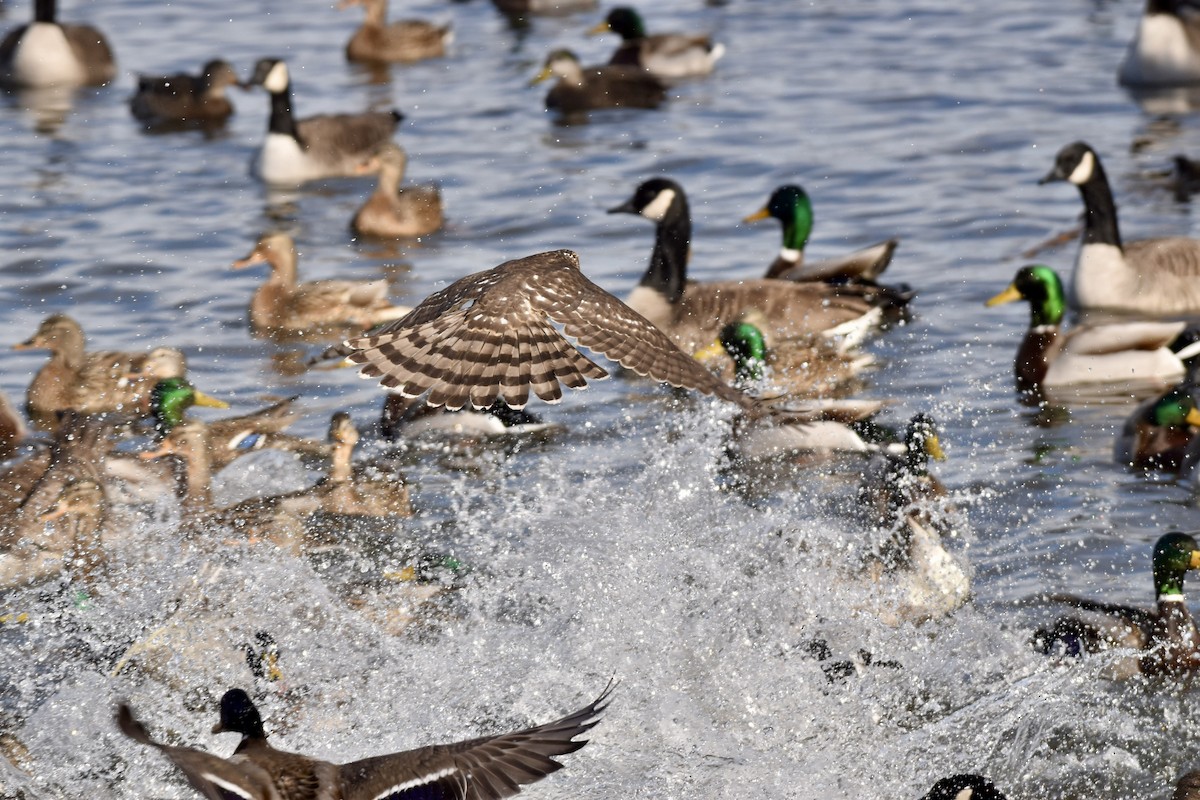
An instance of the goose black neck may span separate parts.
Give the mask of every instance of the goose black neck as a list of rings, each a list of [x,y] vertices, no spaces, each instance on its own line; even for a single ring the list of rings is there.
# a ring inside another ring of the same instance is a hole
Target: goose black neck
[[[1097,157],[1090,178],[1078,187],[1085,206],[1085,226],[1083,244],[1108,244],[1120,248],[1122,244],[1119,234],[1116,207],[1105,172]]]
[[[44,23],[56,23],[56,0],[35,0],[35,13],[34,18],[35,22]]]
[[[282,91],[271,93],[271,112],[269,121],[268,132],[288,135],[300,141],[291,106],[291,92],[290,85]]]
[[[682,297],[686,280],[687,261],[689,256],[691,228],[690,213],[686,200],[681,194],[677,194],[666,214],[657,224],[655,242],[649,266],[640,283],[665,295],[672,304]]]

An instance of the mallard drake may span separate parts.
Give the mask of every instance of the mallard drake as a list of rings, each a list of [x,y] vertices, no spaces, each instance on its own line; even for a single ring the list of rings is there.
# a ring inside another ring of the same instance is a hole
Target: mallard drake
[[[1138,406],[1125,422],[1114,448],[1114,456],[1117,463],[1138,470],[1158,470],[1188,474],[1200,460],[1200,442],[1195,434],[1200,427],[1200,413],[1190,387],[1177,387],[1158,397],[1147,400]]]
[[[979,775],[971,774],[960,774],[938,780],[921,800],[1007,800],[1006,796],[1000,792],[990,780]]]
[[[539,780],[563,766],[552,758],[574,752],[587,743],[574,740],[595,726],[607,705],[612,689],[611,684],[594,702],[556,721],[512,733],[486,736],[452,744],[425,747],[339,765],[274,748],[267,739],[261,715],[244,689],[230,689],[221,698],[220,717],[212,732],[233,732],[242,737],[231,759],[223,759],[198,749],[166,745],[152,739],[126,703],[117,706],[116,723],[125,735],[166,755],[202,794],[212,797],[235,797],[255,800],[282,797],[292,800],[319,800],[323,798],[396,798],[412,796],[456,797],[465,800],[495,800],[517,794],[522,786]]]
[[[344,357],[361,366],[360,375],[381,379],[381,384],[406,397],[426,396],[430,406],[488,408],[499,399],[512,408],[524,408],[531,391],[544,401],[555,402],[562,397],[562,385],[579,389],[589,380],[606,378],[608,373],[581,353],[566,337],[644,377],[709,394],[752,410],[759,406],[751,397],[716,378],[642,316],[587,279],[580,270],[578,254],[564,249],[531,255],[465,277],[422,301],[410,314],[369,335],[354,338],[326,352],[328,356]]]
[[[415,398],[409,398],[397,393],[389,393],[384,403],[379,426],[381,436],[391,441],[419,436],[428,433],[484,437],[551,433],[563,430],[561,425],[546,422],[526,409],[513,409],[499,399],[486,409],[476,411],[465,408],[455,411],[432,407]]]
[[[1184,0],[1147,0],[1134,37],[1119,67],[1118,76],[1120,84],[1135,87],[1150,87],[1173,86],[1200,82],[1200,19],[1194,6]]]
[[[772,346],[763,330],[770,330],[770,323],[761,312],[752,309],[740,315],[737,320],[722,327],[716,342],[696,352],[695,358],[710,366],[716,361],[720,363],[720,376],[747,391],[805,399],[843,394],[855,385],[860,373],[874,362],[870,356],[844,352],[824,337],[814,336],[806,344],[794,340],[781,350]]]
[[[206,62],[198,75],[179,73],[161,77],[138,75],[138,91],[129,99],[132,116],[150,125],[177,122],[223,123],[235,110],[227,95],[226,88],[240,84],[238,75],[230,63],[221,58]]]
[[[621,66],[582,66],[573,51],[558,49],[547,56],[542,69],[531,81],[531,86],[555,76],[558,81],[545,96],[546,109],[570,115],[592,110],[625,107],[649,109],[658,107],[666,98],[666,86],[654,76],[637,68]]]
[[[356,175],[360,164],[391,138],[404,115],[397,111],[312,116],[299,120],[294,119],[291,106],[291,84],[287,65],[283,60],[267,58],[257,62],[253,76],[248,85],[261,85],[271,95],[271,111],[266,139],[260,151],[254,173],[266,183],[279,186],[296,186],[308,181]]]
[[[890,239],[841,257],[819,261],[805,261],[805,250],[813,227],[813,211],[810,197],[802,187],[795,185],[783,185],[774,191],[763,208],[745,218],[742,222],[749,223],[773,217],[781,223],[783,231],[783,242],[779,254],[769,267],[765,277],[789,280],[815,280],[819,281],[852,280],[874,282],[889,266],[898,243],[897,239]]]
[[[166,348],[157,349],[148,354],[113,351],[86,352],[86,339],[81,326],[66,314],[54,314],[43,321],[34,336],[24,342],[14,345],[14,349],[49,349],[51,354],[50,360],[38,371],[28,390],[26,407],[31,418],[41,427],[54,428],[57,412],[70,408],[85,414],[119,410],[133,411],[142,406],[147,386],[143,380],[131,381],[128,377],[136,371],[148,378],[171,377],[170,373],[185,363],[179,351]]]
[[[34,0],[34,21],[11,30],[0,44],[0,74],[4,83],[14,86],[37,88],[63,86],[104,85],[115,76],[114,58],[105,37],[93,26],[82,24],[61,24],[56,21],[56,0]]]
[[[247,414],[215,420],[207,424],[209,459],[213,470],[222,469],[240,455],[266,448],[319,456],[328,456],[331,451],[327,444],[281,432],[299,418],[293,406],[298,397],[290,397],[272,405]],[[200,392],[184,379],[172,378],[158,382],[151,393],[151,415],[154,420],[156,433],[161,438],[185,420],[186,410],[194,405],[215,408],[229,408],[228,404]]]
[[[1044,265],[1030,265],[1019,269],[1010,287],[986,301],[988,307],[1023,299],[1030,304],[1031,321],[1014,362],[1017,389],[1024,402],[1035,404],[1045,399],[1058,403],[1118,402],[1162,392],[1180,381],[1186,372],[1182,360],[1167,347],[1185,328],[1184,322],[1133,322],[1076,326],[1064,334],[1060,331],[1066,304],[1061,281],[1055,271]]]
[[[435,186],[415,186],[401,187],[406,165],[406,153],[397,145],[390,142],[361,166],[363,172],[379,172],[377,188],[364,205],[359,208],[351,223],[352,230],[358,235],[388,238],[419,237],[435,232],[443,226],[441,191]]]
[[[703,76],[712,72],[716,62],[724,53],[724,46],[711,40],[710,36],[701,34],[666,33],[647,35],[642,17],[631,7],[621,6],[611,10],[603,21],[590,30],[588,34],[595,35],[611,32],[619,35],[623,41],[610,59],[609,64],[643,69],[658,78],[666,80]]]
[[[1200,240],[1183,237],[1154,238],[1123,243],[1118,228],[1117,211],[1105,172],[1095,151],[1084,142],[1075,142],[1059,151],[1054,168],[1039,182],[1068,181],[1079,188],[1085,208],[1083,237],[1072,280],[1073,302],[1081,309],[1104,309],[1135,312],[1157,316],[1200,313]]]
[[[1065,595],[1052,595],[1047,599],[1069,605],[1089,613],[1087,618],[1067,617],[1058,619],[1049,630],[1043,629],[1035,633],[1034,642],[1043,652],[1074,655],[1115,647],[1134,649],[1142,652],[1136,663],[1137,670],[1146,675],[1174,675],[1191,673],[1200,666],[1200,634],[1184,600],[1183,588],[1186,572],[1200,567],[1200,546],[1192,536],[1181,532],[1170,532],[1159,538],[1154,547],[1152,561],[1156,609],[1148,610]]]
[[[447,47],[453,39],[452,27],[448,25],[437,25],[423,20],[409,19],[387,22],[387,0],[339,0],[338,9],[345,9],[355,6],[363,6],[366,11],[366,18],[362,26],[356,30],[346,46],[346,58],[353,62],[409,62],[445,56]]]
[[[0,461],[10,458],[17,450],[27,433],[24,421],[12,406],[4,394],[0,392]]]
[[[355,326],[365,329],[384,321],[393,320],[406,314],[410,309],[394,305],[387,299],[388,285],[384,279],[371,281],[327,280],[298,283],[296,250],[292,237],[285,233],[266,233],[260,237],[254,249],[245,257],[231,264],[235,270],[267,263],[271,270],[267,281],[257,289],[251,299],[249,314],[251,328],[265,333],[280,332],[295,332],[331,327]]]
[[[788,340],[807,337],[843,326],[868,329],[880,322],[882,315],[867,298],[850,287],[830,287],[823,284],[760,279],[699,283],[686,281],[687,264],[690,254],[691,220],[686,196],[680,184],[665,178],[654,178],[640,184],[631,198],[607,212],[639,215],[656,223],[655,242],[647,272],[625,302],[667,334],[686,352],[693,353],[716,339],[722,326],[751,309],[762,313],[772,328],[765,331],[781,350]]]
[[[872,458],[864,472],[859,494],[860,506],[868,516],[867,523],[880,528],[892,528],[915,504],[943,498],[948,494],[939,479],[929,472],[929,459],[944,460],[936,424],[930,415],[922,413],[914,416],[906,428],[901,453],[882,451]]]

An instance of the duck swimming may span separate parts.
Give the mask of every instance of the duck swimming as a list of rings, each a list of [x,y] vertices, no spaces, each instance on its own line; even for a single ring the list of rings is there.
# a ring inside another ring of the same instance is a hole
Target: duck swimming
[[[205,64],[198,75],[181,73],[160,77],[139,75],[137,92],[129,99],[132,116],[151,126],[180,122],[222,123],[235,112],[226,92],[228,87],[239,85],[239,77],[230,63],[222,59],[214,59]]]
[[[362,26],[355,31],[346,47],[346,57],[348,61],[381,63],[398,62],[410,62],[444,56],[448,45],[454,40],[451,25],[437,25],[423,20],[409,19],[387,22],[387,12],[388,0],[340,0],[337,7],[341,10],[361,5],[366,11],[366,18]]]
[[[703,76],[711,73],[716,63],[724,53],[724,46],[713,42],[707,34],[662,33],[647,35],[642,17],[636,10],[625,5],[611,9],[605,19],[588,32],[593,35],[611,32],[619,35],[623,41],[610,59],[609,64],[641,69],[660,79],[667,80]]]
[[[1200,413],[1190,386],[1181,386],[1141,403],[1127,419],[1114,447],[1114,457],[1117,463],[1138,470],[1158,470],[1189,475],[1200,459],[1200,450],[1192,444],[1199,441],[1196,435],[1200,427]]]
[[[582,66],[574,52],[560,48],[547,56],[542,69],[531,81],[531,86],[556,76],[558,80],[545,97],[545,108],[567,115],[573,115],[592,110],[616,108],[656,108],[666,100],[666,86],[651,74],[636,68],[623,66]]]

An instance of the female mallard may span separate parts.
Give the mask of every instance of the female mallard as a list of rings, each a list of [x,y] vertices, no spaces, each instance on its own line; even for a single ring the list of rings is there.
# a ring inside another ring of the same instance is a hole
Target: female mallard
[[[620,108],[657,108],[666,98],[666,86],[652,75],[636,68],[621,66],[582,66],[574,53],[561,48],[548,54],[541,72],[531,80],[531,86],[553,77],[559,80],[547,93],[545,103],[547,109],[570,115],[597,109]]]
[[[1061,617],[1050,629],[1037,631],[1033,640],[1043,651],[1074,655],[1115,647],[1127,648],[1142,651],[1135,668],[1146,675],[1190,673],[1200,666],[1200,634],[1185,604],[1183,586],[1187,571],[1200,568],[1200,546],[1192,536],[1181,532],[1170,532],[1159,538],[1153,549],[1152,568],[1157,608],[1151,611],[1066,595],[1054,595],[1049,598],[1089,613],[1087,618]]]
[[[377,187],[365,204],[358,209],[351,223],[352,230],[359,235],[387,238],[420,237],[437,231],[443,224],[441,192],[436,186],[410,186],[401,188],[406,165],[406,153],[397,145],[389,141],[370,159],[362,165],[362,172],[379,172]]]
[[[810,198],[802,187],[795,185],[783,185],[774,191],[763,208],[745,218],[742,222],[749,223],[769,218],[777,219],[783,227],[783,242],[779,254],[769,267],[765,277],[789,280],[814,280],[818,281],[851,280],[874,282],[888,267],[898,243],[897,239],[890,239],[841,257],[819,261],[805,261],[805,249],[813,227],[813,212]]]
[[[258,288],[252,297],[249,310],[251,328],[265,333],[298,332],[328,327],[349,326],[365,328],[403,316],[411,309],[394,305],[387,299],[388,285],[386,280],[363,281],[341,280],[326,280],[298,283],[296,250],[291,236],[285,233],[266,233],[260,237],[254,249],[244,258],[234,262],[232,266],[237,269],[263,264],[269,265],[271,271],[267,281]]]
[[[1147,0],[1134,37],[1119,67],[1118,76],[1120,84],[1136,87],[1152,87],[1175,86],[1200,82],[1200,20],[1193,5],[1183,0]]]
[[[1117,463],[1139,470],[1158,470],[1187,474],[1200,462],[1200,439],[1195,435],[1200,427],[1200,413],[1190,387],[1179,386],[1158,397],[1145,401],[1128,417],[1116,442],[1114,454]]]
[[[408,490],[401,476],[394,473],[390,475],[376,467],[361,466],[355,467],[352,463],[353,452],[360,439],[359,433],[347,412],[337,412],[331,419],[329,437],[332,448],[331,466],[328,475],[310,489],[295,496],[313,498],[314,506],[312,510],[334,515],[361,516],[409,516],[413,514]]]
[[[1059,150],[1054,167],[1040,182],[1068,181],[1079,188],[1085,207],[1083,239],[1076,261],[1072,281],[1073,302],[1081,309],[1104,309],[1135,312],[1157,316],[1200,313],[1200,240],[1183,237],[1156,238],[1123,243],[1119,232],[1116,208],[1106,175],[1095,151],[1084,142],[1076,142]]]
[[[1076,326],[1065,334],[1060,331],[1066,304],[1060,279],[1052,269],[1043,265],[1030,265],[1020,269],[1009,287],[986,302],[989,307],[1017,300],[1026,300],[1030,304],[1031,322],[1014,361],[1017,390],[1025,403],[1035,404],[1045,399],[1060,403],[1125,402],[1131,396],[1142,397],[1163,391],[1179,382],[1186,372],[1181,359],[1167,347],[1185,328],[1184,322],[1135,322]]]
[[[523,785],[534,782],[563,767],[553,758],[579,750],[587,742],[574,740],[595,726],[610,697],[611,685],[595,700],[579,710],[553,722],[507,734],[491,735],[452,744],[424,747],[339,765],[274,748],[268,741],[261,716],[249,696],[241,689],[229,689],[221,699],[219,721],[212,731],[238,733],[243,737],[229,760],[192,748],[167,745],[153,740],[125,703],[118,706],[116,720],[121,732],[138,742],[156,748],[169,758],[195,788],[208,797],[304,800],[371,798],[442,797],[464,800],[496,800],[517,794]]]
[[[656,223],[655,241],[648,270],[625,302],[669,335],[686,352],[693,353],[715,340],[724,324],[751,310],[759,311],[771,324],[768,333],[781,349],[787,340],[807,337],[841,327],[865,330],[878,323],[882,315],[863,295],[848,287],[831,287],[817,283],[801,283],[768,279],[756,279],[703,283],[687,282],[686,273],[690,252],[691,218],[686,196],[680,185],[664,177],[644,181],[629,200],[607,212],[640,215]]]
[[[257,411],[242,415],[215,420],[207,424],[208,434],[209,460],[213,469],[220,470],[241,455],[265,448],[282,450],[310,455],[327,456],[331,452],[328,445],[310,439],[284,434],[283,430],[299,418],[293,407],[296,397],[291,397]],[[161,438],[185,420],[186,410],[194,405],[215,408],[229,408],[228,404],[202,393],[182,378],[171,378],[158,382],[152,391],[150,412],[155,424],[156,434]]]
[[[622,42],[609,61],[610,65],[628,66],[644,70],[658,78],[666,80],[703,76],[712,72],[716,62],[724,53],[724,45],[713,43],[708,35],[673,33],[647,35],[644,23],[639,13],[633,8],[622,6],[611,10],[603,21],[589,31],[592,36],[609,32],[620,35]]]
[[[249,85],[261,85],[271,95],[271,111],[266,138],[257,159],[255,174],[267,184],[282,186],[296,186],[308,181],[356,175],[360,164],[391,138],[403,116],[397,111],[312,116],[299,120],[293,118],[291,103],[291,85],[287,65],[283,60],[267,58],[259,61]]]
[[[171,377],[167,373],[184,364],[182,354],[175,349],[162,348],[151,351],[153,355],[113,351],[86,352],[86,339],[81,327],[75,320],[64,314],[55,314],[43,320],[33,337],[16,345],[14,349],[49,349],[51,358],[38,372],[28,389],[26,410],[38,426],[54,428],[56,413],[69,408],[82,413],[99,413],[118,410],[135,411],[144,404],[144,392],[150,387],[141,380],[129,380],[134,371],[146,370],[145,375],[156,377]]]
[[[451,25],[438,25],[418,19],[397,20],[390,23],[386,22],[388,0],[339,0],[338,9],[345,9],[358,5],[366,8],[366,18],[362,26],[353,34],[346,47],[346,56],[349,61],[382,63],[393,62],[409,62],[444,56],[453,36]]]
[[[176,122],[223,123],[234,111],[226,91],[228,87],[238,85],[239,79],[232,65],[220,58],[206,62],[198,76],[182,73],[159,77],[138,75],[138,91],[129,99],[132,115],[150,126]]]
[[[104,491],[94,480],[82,479],[64,485],[47,509],[38,516],[38,535],[21,537],[7,546],[0,546],[0,589],[10,589],[46,580],[69,570],[73,576],[84,582],[91,580],[103,561],[100,539],[107,509]]]
[[[0,44],[0,80],[11,86],[39,88],[61,86],[104,85],[115,76],[115,64],[111,50],[104,36],[93,26],[82,24],[61,24],[56,21],[56,0],[34,0],[34,21],[11,30]]]

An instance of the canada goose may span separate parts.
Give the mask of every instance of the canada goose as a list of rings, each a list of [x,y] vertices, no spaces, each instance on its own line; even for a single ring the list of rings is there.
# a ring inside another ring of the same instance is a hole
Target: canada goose
[[[1136,87],[1172,86],[1200,82],[1200,17],[1195,6],[1185,0],[1147,0],[1137,31],[1119,67],[1118,74],[1120,84]]]
[[[644,377],[709,394],[751,410],[759,405],[742,392],[716,378],[642,316],[587,279],[580,269],[577,253],[561,250],[527,256],[465,277],[423,300],[411,313],[376,332],[352,339],[326,352],[361,365],[360,375],[379,379],[384,386],[407,397],[423,396],[431,406],[488,408],[499,399],[512,408],[524,408],[531,391],[546,402],[561,400],[563,386],[582,389],[589,379],[604,379],[609,373],[583,355],[566,337]]]
[[[234,111],[225,89],[239,84],[237,73],[229,62],[217,58],[206,63],[198,75],[181,73],[160,77],[138,75],[138,90],[130,99],[131,114],[149,125],[177,122],[196,122],[223,123]]]
[[[779,254],[769,267],[764,277],[791,280],[856,280],[875,281],[889,266],[898,243],[897,239],[890,239],[841,257],[817,261],[806,260],[805,251],[813,226],[813,211],[810,197],[801,186],[784,184],[774,191],[763,208],[743,220],[745,224],[773,217],[780,222],[783,230],[783,241]]]
[[[104,36],[93,26],[81,24],[61,24],[56,21],[56,0],[34,0],[34,21],[11,30],[0,44],[0,74],[3,82],[11,86],[40,88],[62,86],[104,85],[115,76],[115,65],[112,53]]]
[[[617,33],[623,41],[609,61],[610,65],[630,66],[645,70],[659,79],[668,80],[708,75],[724,53],[724,45],[713,43],[708,35],[672,33],[647,35],[644,23],[638,12],[631,7],[621,6],[611,10],[603,21],[589,31],[592,36],[608,32]]]
[[[653,178],[639,185],[630,199],[607,212],[637,214],[656,223],[655,241],[647,271],[627,299],[628,305],[668,334],[684,352],[694,353],[716,339],[722,327],[751,309],[761,313],[772,329],[762,331],[772,338],[777,349],[786,348],[788,340],[802,339],[846,325],[868,328],[883,318],[880,312],[854,287],[830,287],[823,284],[764,279],[734,280],[702,283],[688,282],[686,275],[690,253],[691,219],[686,196],[680,184],[665,178]]]
[[[1030,304],[1030,323],[1014,361],[1017,390],[1024,402],[1035,405],[1045,399],[1056,403],[1127,402],[1130,397],[1144,397],[1162,392],[1180,381],[1186,373],[1183,361],[1167,347],[1186,327],[1184,322],[1130,322],[1076,326],[1065,333],[1060,332],[1066,305],[1061,282],[1057,274],[1046,265],[1030,265],[1020,269],[1009,287],[987,301],[988,307],[1023,299]]]
[[[85,352],[86,342],[81,326],[66,314],[56,314],[43,320],[34,336],[24,342],[14,345],[14,349],[49,349],[51,358],[39,371],[30,385],[27,394],[27,412],[39,427],[54,429],[56,412],[69,409],[84,413],[98,413],[118,410],[134,412],[145,405],[144,393],[153,385],[142,380],[130,380],[129,375],[145,365],[147,377],[173,377],[169,372],[183,364],[182,354],[172,348],[162,348],[152,351],[155,357],[148,361],[146,354],[111,351]]]
[[[251,329],[264,332],[301,331],[331,326],[355,326],[365,328],[403,316],[411,309],[393,305],[387,300],[388,286],[386,280],[363,281],[341,280],[322,280],[303,283],[298,282],[296,249],[291,236],[285,233],[266,233],[260,237],[254,249],[244,258],[232,263],[235,270],[266,263],[270,268],[269,278],[255,292],[251,300],[249,312]]]
[[[232,758],[224,759],[197,749],[167,745],[153,740],[125,703],[118,706],[115,720],[123,733],[138,742],[158,749],[182,771],[190,784],[207,797],[302,800],[392,798],[415,796],[458,798],[465,800],[496,800],[517,794],[523,785],[534,782],[563,767],[553,757],[575,752],[587,743],[575,739],[595,726],[611,695],[611,684],[597,699],[577,711],[556,721],[512,733],[486,736],[452,744],[429,746],[339,765],[274,748],[267,740],[262,718],[250,697],[242,689],[231,689],[221,698],[220,717],[212,732],[230,732],[242,735]]]
[[[281,59],[266,58],[257,62],[250,85],[261,85],[271,95],[271,110],[267,135],[256,164],[256,175],[269,185],[296,186],[308,181],[357,174],[360,164],[392,137],[403,115],[397,111],[312,116],[299,120],[294,119],[291,106],[291,86],[287,64]]]
[[[1159,538],[1153,549],[1152,572],[1156,602],[1155,610],[1146,610],[1066,595],[1051,595],[1048,599],[1068,605],[1087,613],[1087,618],[1067,617],[1058,619],[1051,628],[1036,631],[1034,643],[1046,653],[1073,655],[1116,647],[1129,648],[1142,652],[1136,663],[1136,670],[1148,675],[1183,675],[1193,673],[1200,665],[1200,634],[1185,602],[1183,588],[1186,572],[1200,567],[1200,547],[1191,535],[1171,531]]]
[[[1123,243],[1118,228],[1116,208],[1105,172],[1095,151],[1084,142],[1076,142],[1059,150],[1054,167],[1040,182],[1068,181],[1079,188],[1085,207],[1085,220],[1082,244],[1076,260],[1072,284],[1073,303],[1081,309],[1104,309],[1135,312],[1157,316],[1200,313],[1200,240],[1182,237],[1156,238]]]
[[[338,9],[346,9],[357,5],[366,8],[366,18],[363,24],[353,35],[346,47],[346,57],[350,62],[409,62],[443,56],[453,37],[451,25],[439,25],[416,19],[397,20],[390,23],[386,22],[388,0],[339,0]]]
[[[549,54],[541,71],[531,82],[531,86],[555,76],[559,79],[546,95],[545,104],[547,109],[569,115],[591,110],[624,107],[649,109],[658,107],[666,98],[666,87],[659,79],[637,68],[621,66],[581,66],[576,55],[568,50],[559,49]]]
[[[415,186],[401,187],[406,164],[406,156],[402,148],[390,141],[362,166],[364,172],[379,172],[377,187],[365,204],[357,210],[351,224],[352,230],[358,235],[391,238],[424,236],[440,229],[443,224],[441,192],[436,186]]]

